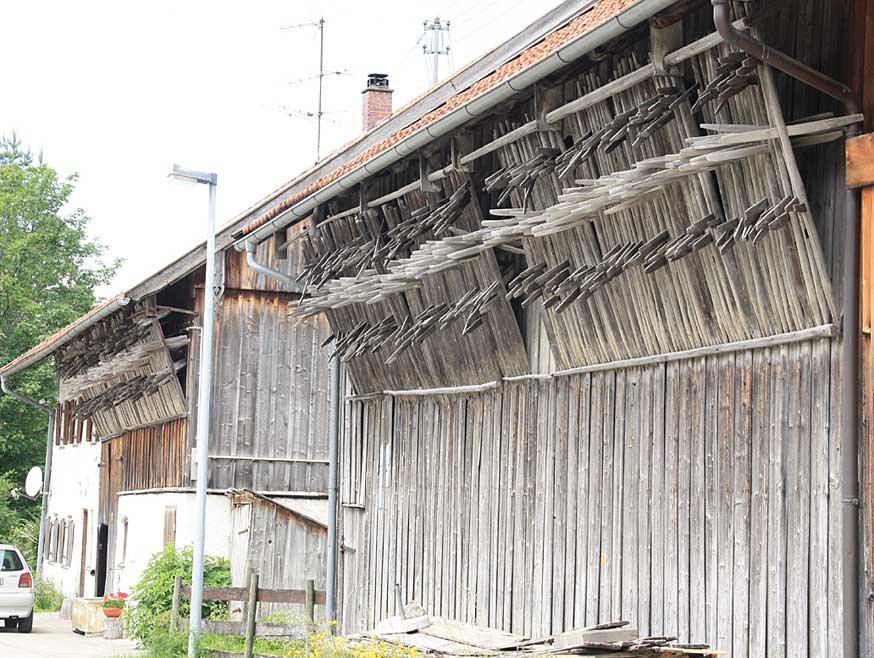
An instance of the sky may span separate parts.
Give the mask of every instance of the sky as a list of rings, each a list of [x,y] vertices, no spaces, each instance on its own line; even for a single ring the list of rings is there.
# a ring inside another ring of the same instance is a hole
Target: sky
[[[309,23],[325,18],[325,69],[332,72],[324,80],[322,153],[323,157],[361,132],[361,91],[369,72],[389,73],[396,108],[430,87],[430,73],[423,52],[423,20],[437,16],[449,22],[450,57],[441,57],[440,78],[484,54],[554,7],[560,0],[466,0],[341,2],[156,0],[141,3],[80,0],[6,0],[0,4],[0,23],[5,27],[0,102],[0,134],[17,133],[22,142],[63,175],[79,175],[71,207],[81,207],[92,220],[90,235],[107,246],[107,257],[125,260],[114,282],[98,292],[104,296],[128,289],[205,239],[207,197],[205,189],[177,186],[166,178],[173,164],[218,173],[217,223],[223,225],[311,165],[316,160],[316,122],[299,114],[317,109],[318,30]]]

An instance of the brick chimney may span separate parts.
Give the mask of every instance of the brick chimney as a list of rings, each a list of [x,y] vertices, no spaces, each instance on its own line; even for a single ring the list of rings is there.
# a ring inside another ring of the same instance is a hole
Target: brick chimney
[[[363,96],[362,111],[362,127],[365,132],[369,130],[389,116],[392,111],[392,95],[393,91],[389,86],[388,76],[380,73],[372,73],[368,75],[366,86],[362,92]]]

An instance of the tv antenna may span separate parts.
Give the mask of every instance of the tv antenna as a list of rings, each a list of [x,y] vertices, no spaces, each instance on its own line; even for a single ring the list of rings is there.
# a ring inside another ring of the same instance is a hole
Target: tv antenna
[[[319,67],[316,75],[294,81],[288,84],[297,84],[314,79],[318,79],[318,91],[317,110],[313,112],[293,109],[282,106],[280,110],[293,117],[310,118],[315,118],[317,127],[316,142],[316,162],[320,161],[321,145],[321,128],[324,114],[323,107],[323,85],[325,76],[333,75],[346,75],[348,71],[326,71],[324,67],[324,30],[325,20],[322,16],[318,21],[313,21],[290,25],[280,28],[284,30],[295,29],[307,27],[317,27],[319,34]]]
[[[423,53],[427,58],[431,56],[431,84],[434,85],[439,81],[439,60],[440,56],[448,56],[450,49],[448,43],[448,39],[444,40],[444,35],[448,36],[450,25],[450,21],[443,21],[438,17],[424,21],[425,36],[430,33],[430,43],[423,45]]]

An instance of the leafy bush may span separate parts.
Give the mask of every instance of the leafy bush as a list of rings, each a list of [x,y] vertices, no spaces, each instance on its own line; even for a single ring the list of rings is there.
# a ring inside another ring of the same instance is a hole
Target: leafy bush
[[[50,612],[60,610],[64,597],[60,590],[56,587],[52,581],[40,578],[36,582],[34,589],[34,609],[38,612]]]
[[[166,636],[172,604],[172,596],[175,575],[182,576],[183,585],[191,585],[193,554],[191,546],[178,550],[169,545],[160,552],[153,555],[145,569],[140,580],[131,590],[130,597],[133,603],[126,614],[127,630],[130,636],[139,639],[149,648],[151,642],[160,636]],[[230,563],[225,558],[205,556],[204,565],[204,586],[227,587],[231,585]],[[226,603],[219,601],[204,601],[202,609],[203,618],[208,619],[220,618],[226,615]],[[190,602],[183,598],[180,602],[180,620],[189,617]]]

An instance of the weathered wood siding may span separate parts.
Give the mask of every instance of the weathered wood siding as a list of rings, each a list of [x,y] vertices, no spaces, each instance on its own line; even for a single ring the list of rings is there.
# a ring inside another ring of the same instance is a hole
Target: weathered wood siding
[[[343,623],[346,630],[358,630],[395,611],[394,583],[399,583],[404,601],[417,600],[431,613],[537,636],[609,620],[628,619],[644,634],[675,634],[683,641],[707,641],[736,657],[839,655],[841,642],[839,445],[830,428],[838,426],[836,393],[838,343],[821,340],[638,368],[504,383],[495,393],[466,398],[382,398],[349,402],[341,474],[353,480],[344,486]]]
[[[129,431],[101,443],[98,523],[107,525],[109,529],[107,572],[107,587],[111,587],[115,563],[118,493],[124,491],[187,486],[188,482],[185,470],[185,453],[187,422],[184,417],[164,423]]]
[[[313,579],[317,590],[325,590],[327,529],[322,525],[298,515],[279,504],[248,494],[236,494],[233,513],[234,535],[231,539],[231,556],[234,586],[247,586],[246,578],[247,564],[250,560],[258,571],[260,587],[272,589],[305,589],[307,579]],[[304,610],[302,605],[260,603],[259,608],[259,617],[281,610],[303,616]]]
[[[300,322],[289,318],[288,304],[298,296],[285,293],[226,289],[217,310],[210,446],[210,488],[238,487],[266,491],[327,491],[329,377],[329,346],[320,346],[330,334],[324,318],[313,318]],[[193,364],[189,381],[191,418],[196,420],[199,344],[192,348]],[[192,421],[191,442],[193,447],[197,429]],[[196,308],[202,308],[202,296],[198,294]]]

